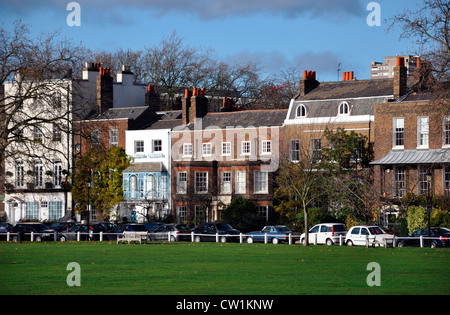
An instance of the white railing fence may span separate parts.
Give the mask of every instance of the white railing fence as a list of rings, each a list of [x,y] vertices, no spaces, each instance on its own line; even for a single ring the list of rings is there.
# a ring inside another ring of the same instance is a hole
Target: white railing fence
[[[102,242],[103,241],[115,240],[119,234],[115,233],[103,232],[96,233],[88,232],[67,233],[54,232],[52,237],[47,237],[46,240],[61,241],[61,236],[65,236],[65,240],[72,241],[93,240]],[[244,243],[248,237],[245,233],[235,234],[205,234],[190,232],[190,241],[195,242],[199,240],[196,237],[212,239],[217,243],[225,241],[227,242],[231,241],[240,243]],[[419,247],[431,247],[431,240],[440,240],[449,241],[440,237],[426,237],[422,236],[418,237],[398,237],[394,236],[393,238],[384,239],[382,243],[377,243],[387,247],[391,246],[396,248],[401,241],[419,240]],[[41,233],[22,233],[19,237],[19,233],[6,232],[0,233],[0,240],[6,240],[7,242],[16,241],[37,241],[42,236]],[[290,245],[295,244],[298,239],[300,244],[300,235],[296,234],[274,234],[266,234],[264,236],[264,244],[268,244],[272,238],[276,237]],[[339,246],[343,246],[346,245],[346,241],[345,236],[339,235]],[[372,244],[374,239],[370,237],[366,237],[365,245],[368,246]],[[170,232],[167,232],[167,237],[164,241],[172,241],[174,234]],[[313,244],[317,246],[317,233],[314,238]],[[153,240],[154,233],[149,232],[149,239]],[[187,235],[185,234],[177,234],[180,235]]]

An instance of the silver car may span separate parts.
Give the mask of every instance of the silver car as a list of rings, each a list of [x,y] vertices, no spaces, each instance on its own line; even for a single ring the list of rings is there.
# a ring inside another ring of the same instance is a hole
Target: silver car
[[[187,225],[183,224],[165,224],[158,227],[152,232],[149,233],[149,236],[152,241],[168,241],[172,242],[179,241],[191,241],[191,229]]]

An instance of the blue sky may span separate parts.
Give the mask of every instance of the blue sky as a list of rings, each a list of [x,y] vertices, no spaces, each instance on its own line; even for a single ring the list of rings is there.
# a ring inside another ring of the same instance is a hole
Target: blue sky
[[[384,20],[409,8],[415,9],[420,7],[421,0],[378,0],[381,10],[381,26],[368,26],[366,20],[371,11],[366,10],[370,0],[149,0],[78,0],[81,10],[81,26],[67,26],[66,19],[70,11],[65,10],[70,1],[52,0],[0,0],[0,14],[3,27],[10,28],[16,18],[31,26],[33,34],[58,30],[63,37],[82,43],[93,51],[107,50],[112,52],[120,48],[138,50],[155,45],[175,31],[187,45],[213,50],[216,58],[229,62],[257,61],[265,73],[276,73],[287,67],[297,67],[301,70],[315,70],[320,81],[333,81],[337,79],[337,67],[340,62],[342,71],[354,71],[357,79],[369,79],[370,61],[383,61],[384,57],[413,52],[413,45],[406,41],[399,41],[400,29],[395,29],[387,33],[387,25]]]

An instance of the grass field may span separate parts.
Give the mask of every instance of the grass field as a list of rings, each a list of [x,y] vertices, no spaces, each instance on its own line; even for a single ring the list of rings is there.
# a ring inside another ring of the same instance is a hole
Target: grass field
[[[99,294],[220,295],[228,294],[239,295],[256,295],[353,294],[450,294],[450,249],[341,247],[257,244],[186,243],[154,243],[139,245],[116,244],[109,242],[55,243],[9,243],[1,242],[0,247],[0,294],[88,294]],[[81,269],[81,287],[69,287],[65,281],[71,270],[66,270],[68,262],[77,262]],[[366,269],[369,262],[377,262],[381,269],[381,286],[368,287],[366,279],[371,271]]]

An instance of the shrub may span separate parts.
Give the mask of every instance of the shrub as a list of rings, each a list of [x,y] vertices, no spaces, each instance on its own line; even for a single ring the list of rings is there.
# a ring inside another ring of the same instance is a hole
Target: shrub
[[[427,213],[425,208],[419,207],[409,207],[407,211],[407,217],[408,229],[409,233],[411,233],[418,229],[427,227]]]

